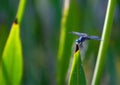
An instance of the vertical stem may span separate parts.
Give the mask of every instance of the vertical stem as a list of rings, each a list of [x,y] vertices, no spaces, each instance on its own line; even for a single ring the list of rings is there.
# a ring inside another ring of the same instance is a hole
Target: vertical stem
[[[106,54],[109,41],[111,31],[111,27],[112,25],[114,12],[115,8],[116,0],[108,0],[108,3],[106,15],[104,24],[102,36],[102,42],[101,40],[99,51],[97,60],[94,73],[92,83],[92,85],[99,85],[100,83],[100,81],[101,77],[105,62]]]
[[[58,59],[61,59],[63,52],[65,40],[66,32],[66,23],[69,10],[69,8],[70,0],[64,0],[64,6],[62,12],[61,26],[60,35],[59,49],[58,55]]]
[[[22,18],[23,14],[25,8],[26,0],[20,0],[18,9],[16,17],[18,21],[18,23],[21,23]]]
[[[63,56],[65,44],[66,34],[66,24],[69,10],[70,0],[63,0],[64,2],[62,13],[61,25],[60,34],[60,38],[58,39],[60,39],[59,43],[58,54],[58,59],[57,74],[57,81],[58,85],[62,85],[60,84],[65,85],[66,85],[65,82],[65,78],[67,70],[66,66],[65,68],[66,65],[63,66],[63,63],[67,62],[65,61],[64,60],[65,56]],[[65,70],[63,69],[66,68]]]

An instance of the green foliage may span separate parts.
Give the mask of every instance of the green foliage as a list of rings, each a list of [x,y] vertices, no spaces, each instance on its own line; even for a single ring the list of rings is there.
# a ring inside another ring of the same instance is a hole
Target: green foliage
[[[21,23],[23,15],[23,13],[25,9],[26,0],[20,0],[18,8],[17,16],[16,16],[18,20],[18,23]]]
[[[67,0],[65,0],[64,3],[63,13],[61,21],[61,29],[60,34],[61,32],[60,36],[60,40],[58,54],[58,66],[57,71],[58,69],[57,77],[57,81],[58,85],[62,85],[61,84],[65,85],[65,79],[67,71],[68,66],[68,62],[67,65],[65,60],[68,59],[69,61],[69,59],[66,55],[66,58],[63,58],[64,52],[65,52],[64,48],[67,46],[65,46],[66,34],[66,28],[67,30],[66,25],[67,20],[69,9],[69,3],[70,5],[69,0],[68,1],[67,3]]]
[[[20,85],[21,83],[23,71],[23,66],[22,51],[21,45],[20,34],[20,26],[19,26],[21,22],[24,10],[25,2],[27,0],[21,0],[19,6],[16,18],[12,25],[10,33],[5,46],[3,52],[1,59],[0,70],[0,84],[5,85]]]
[[[79,49],[77,52],[76,51],[73,57],[72,66],[70,70],[69,83],[68,85],[86,85],[86,81],[84,72],[82,63],[80,53]]]
[[[112,26],[111,28],[112,25],[114,13],[116,2],[116,0],[109,0],[108,3],[108,4],[105,20],[103,30],[101,42],[99,51],[97,60],[96,65],[96,66],[93,78],[92,85],[99,85],[100,83],[101,75],[103,71],[104,63],[105,65],[106,54],[107,50],[110,37],[111,32],[112,28],[111,30]]]
[[[119,16],[120,10],[119,12],[120,6],[120,0],[117,0],[117,5],[118,5],[116,10],[114,23],[112,25],[114,11],[116,3],[116,0],[108,0],[109,3],[105,19],[105,23],[103,21],[107,4],[107,1],[102,0],[62,0],[64,1],[56,0],[27,0],[27,5],[25,0],[3,0],[0,4],[0,85],[59,85],[84,85],[88,84],[97,85],[102,84],[113,85],[111,84],[118,85],[120,82],[120,68],[119,70],[120,62],[120,51],[119,53],[120,47],[119,33],[120,21]],[[72,54],[74,50],[72,46],[75,41],[75,39],[80,38],[68,33],[73,31],[82,32],[90,35],[94,35],[98,36],[102,35],[102,38],[98,55],[98,58],[97,55],[99,45],[99,41],[88,41],[85,47],[85,52],[84,56],[80,56],[80,52],[79,51],[74,54],[74,57]],[[71,63],[71,66],[70,72],[68,80],[66,80],[68,76],[67,76],[69,68],[70,62]],[[16,17],[17,23],[14,22],[11,29],[10,28],[12,22]],[[103,32],[101,34],[103,22],[104,23]],[[71,57],[74,59],[72,63],[70,61]],[[114,28],[111,32],[111,25]],[[25,16],[23,18],[24,10],[25,10]],[[21,38],[23,42],[21,47]],[[8,32],[10,29],[10,35]],[[96,62],[96,66],[94,70],[94,68]],[[109,38],[111,34],[111,39]],[[22,63],[24,59],[24,64]],[[27,7],[26,11],[25,7]],[[8,34],[9,36],[7,40]],[[105,59],[107,56],[107,60]],[[20,35],[21,32],[21,37]],[[22,53],[23,50],[23,55]],[[97,63],[96,60],[97,58]]]
[[[6,44],[3,52],[2,61],[2,69],[3,85],[9,85],[7,84],[14,85],[19,85],[21,81],[23,68],[22,53],[21,43],[20,38],[20,34],[19,30],[20,30],[19,26],[20,25],[14,22],[12,26],[11,31]]]

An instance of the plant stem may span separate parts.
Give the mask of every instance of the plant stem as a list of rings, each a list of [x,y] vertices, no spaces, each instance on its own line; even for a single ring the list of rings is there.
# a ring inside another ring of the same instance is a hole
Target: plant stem
[[[65,83],[65,79],[67,71],[66,65],[63,65],[63,63],[66,64],[66,61],[64,61],[66,56],[62,55],[64,54],[65,45],[66,35],[66,24],[69,10],[70,0],[64,0],[64,4],[62,12],[61,26],[60,33],[60,38],[58,52],[58,61],[57,72],[58,70],[57,77],[57,81],[58,85],[62,85],[60,84],[65,85],[67,85]]]
[[[18,9],[16,17],[18,21],[18,23],[21,23],[22,18],[23,14],[25,8],[26,0],[20,0]]]
[[[100,45],[99,52],[98,51],[98,56],[96,64],[94,73],[92,83],[92,85],[99,85],[100,83],[100,81],[101,77],[105,62],[107,49],[108,45],[111,32],[111,28],[113,20],[115,7],[116,1],[117,0],[108,0],[108,4],[107,9],[105,20],[103,29],[102,38]]]
[[[70,1],[69,0],[65,0],[64,3],[64,7],[62,13],[61,25],[60,36],[59,49],[58,55],[58,59],[61,59],[63,53],[64,45],[65,38],[66,34],[66,23],[69,9],[69,5]]]

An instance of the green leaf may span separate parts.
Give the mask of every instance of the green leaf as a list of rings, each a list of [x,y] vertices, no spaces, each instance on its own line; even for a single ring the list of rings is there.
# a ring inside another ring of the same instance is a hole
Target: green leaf
[[[14,22],[12,26],[11,31],[6,44],[4,50],[2,58],[2,76],[3,74],[2,79],[4,84],[2,85],[19,85],[21,81],[22,73],[23,66],[22,62],[23,64],[22,59],[22,53],[21,44],[20,35],[20,31],[19,24],[16,22]]]
[[[103,78],[101,78],[105,64],[106,59],[106,55],[108,47],[110,36],[111,32],[112,28],[111,30],[112,26],[111,28],[113,22],[114,14],[114,12],[116,4],[116,0],[108,0],[108,4],[106,14],[104,25],[103,27],[102,40],[100,44],[100,46],[99,50],[96,64],[93,77],[92,82],[92,84],[90,85],[99,85],[100,84],[100,80]]]
[[[80,55],[80,51],[78,50],[79,51],[75,52],[73,59],[71,70],[69,80],[69,84],[67,85],[86,85],[85,75],[84,72],[81,60]]]

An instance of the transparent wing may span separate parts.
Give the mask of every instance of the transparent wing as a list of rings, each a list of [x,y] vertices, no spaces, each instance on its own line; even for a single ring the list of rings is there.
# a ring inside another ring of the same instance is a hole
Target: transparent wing
[[[76,42],[73,43],[72,50],[72,55],[73,57],[74,53],[78,51],[79,49],[80,51],[80,53],[82,61],[84,60],[86,52],[88,48],[88,42],[86,40],[85,42],[77,44],[76,43]]]
[[[87,39],[97,40],[101,40],[101,38],[97,36],[88,36]]]
[[[86,52],[88,48],[88,42],[87,41],[83,41],[85,42],[81,43],[78,45],[80,50],[81,60],[83,61],[85,57]]]
[[[87,34],[85,33],[74,32],[70,32],[73,34],[79,36],[87,36]]]

